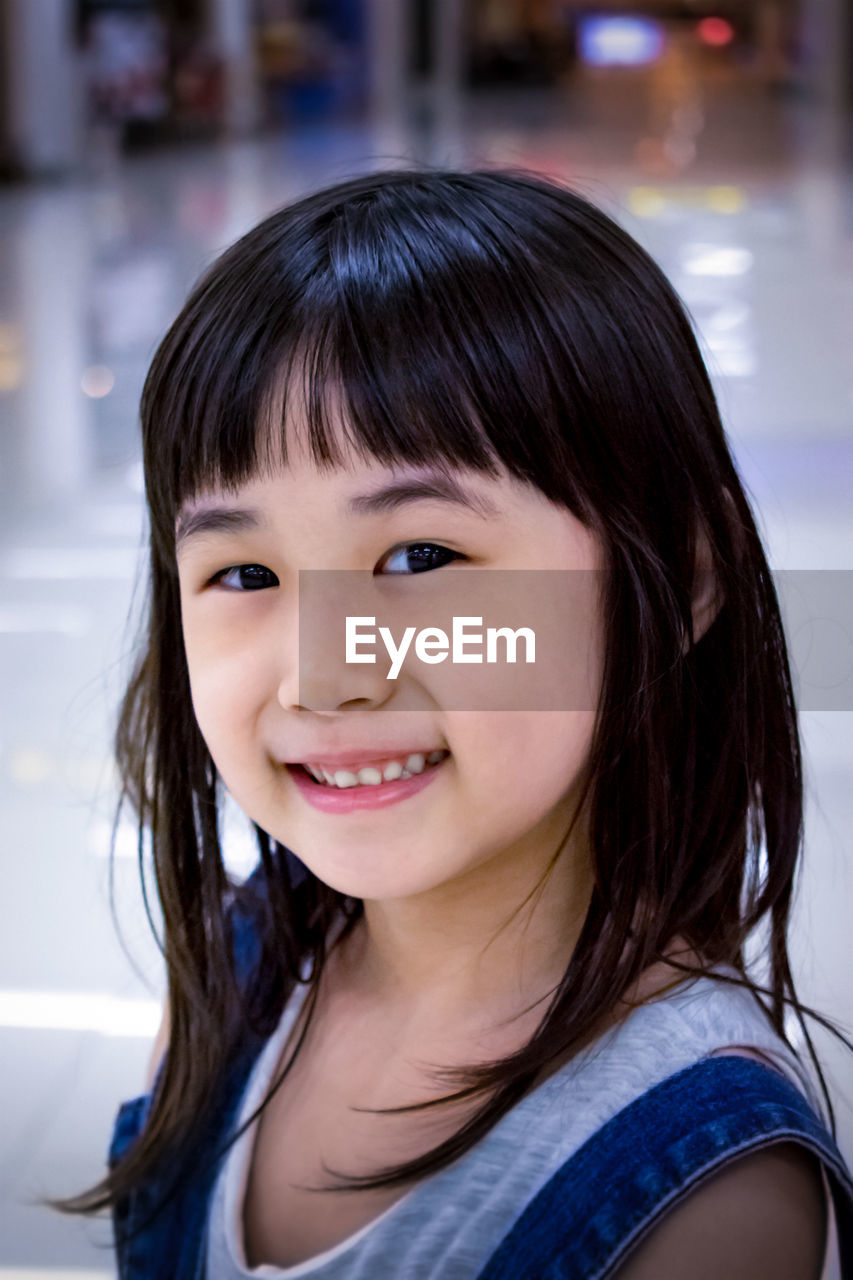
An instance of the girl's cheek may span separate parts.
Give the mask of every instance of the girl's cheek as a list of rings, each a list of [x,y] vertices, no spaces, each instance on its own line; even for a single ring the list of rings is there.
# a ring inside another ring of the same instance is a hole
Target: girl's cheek
[[[228,673],[230,678],[258,663],[262,656],[266,631],[257,616],[257,610],[235,608],[233,601],[222,604],[215,601],[199,600],[185,608],[182,618],[186,657],[189,670],[204,679],[221,677],[222,673]]]
[[[269,692],[264,680],[263,668],[239,647],[231,648],[217,640],[203,639],[192,635],[187,636],[186,652],[192,701],[199,728],[214,758],[228,755],[238,742],[243,743],[249,726],[257,720],[258,712]]]
[[[493,776],[541,779],[544,785],[571,774],[583,761],[591,744],[594,722],[594,712],[584,711],[510,713],[504,718],[498,713],[489,713],[483,724],[460,726],[455,736],[450,726],[451,745],[465,766]]]

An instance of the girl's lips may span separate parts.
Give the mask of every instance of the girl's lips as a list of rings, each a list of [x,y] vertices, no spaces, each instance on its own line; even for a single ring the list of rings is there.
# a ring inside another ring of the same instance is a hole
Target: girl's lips
[[[426,760],[436,747],[415,744],[402,747],[377,748],[372,755],[368,755],[362,750],[352,750],[314,757],[306,756],[294,762],[290,761],[285,763],[307,766],[312,765],[331,772],[341,768],[355,772],[361,767],[378,767],[381,772],[392,759],[405,762],[410,755],[418,753],[422,754]]]
[[[362,809],[380,809],[406,799],[424,789],[442,770],[449,759],[449,755],[436,764],[426,766],[423,772],[406,779],[387,781],[374,785],[361,785],[348,788],[339,788],[316,782],[301,765],[289,764],[285,767],[301,793],[312,806],[321,811],[331,813],[348,813]]]

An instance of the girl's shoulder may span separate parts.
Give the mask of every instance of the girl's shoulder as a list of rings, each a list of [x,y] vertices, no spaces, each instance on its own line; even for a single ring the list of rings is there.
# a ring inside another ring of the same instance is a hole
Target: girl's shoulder
[[[671,1077],[721,1056],[736,1055],[747,1060],[752,1058],[791,1085],[820,1119],[825,1114],[819,1088],[805,1064],[773,1027],[769,1015],[751,991],[735,984],[736,971],[725,966],[704,976],[688,978],[660,994],[639,1003],[541,1083],[530,1097],[530,1119],[546,1141],[554,1140],[567,1157],[613,1118]]]
[[[786,1141],[739,1156],[704,1181],[653,1225],[617,1271],[613,1280],[656,1280],[669,1275],[689,1276],[694,1280],[777,1280],[782,1275],[794,1280],[815,1280],[824,1273],[829,1241],[826,1191],[820,1162],[814,1154],[796,1142]]]
[[[650,1084],[716,1052],[745,1051],[784,1074],[816,1107],[818,1098],[817,1086],[794,1050],[777,1031],[765,1006],[733,966],[720,964],[702,974],[692,975],[672,983],[670,987],[634,1006],[589,1049],[588,1053],[597,1057],[599,1070],[610,1064],[614,1074],[643,1072]]]
[[[521,1274],[566,1274],[637,1280],[675,1275],[715,1278],[720,1275],[759,1280],[783,1274],[801,1280],[817,1276],[827,1231],[821,1165],[831,1189],[844,1266],[853,1262],[853,1181],[833,1140],[796,1087],[775,1070],[737,1055],[704,1058],[644,1091],[598,1126],[542,1184],[477,1280],[507,1280]]]
[[[643,1020],[637,1019],[637,1034],[654,1034],[667,1064],[672,1064],[673,1041],[683,1044],[685,1061],[691,1057],[695,1060],[714,1054],[743,1051],[773,1067],[802,1092],[812,1108],[820,1115],[823,1105],[816,1079],[799,1054],[774,1026],[769,1012],[757,992],[748,986],[733,965],[719,964],[706,975],[686,980],[650,1004]],[[670,1065],[667,1074],[678,1068]]]

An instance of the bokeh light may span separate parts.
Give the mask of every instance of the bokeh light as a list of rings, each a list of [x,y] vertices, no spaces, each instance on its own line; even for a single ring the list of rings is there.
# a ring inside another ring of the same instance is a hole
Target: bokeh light
[[[703,19],[699,23],[697,29],[700,40],[707,45],[720,48],[730,45],[735,37],[735,30],[731,23],[724,18],[711,16]]]
[[[660,58],[664,51],[666,41],[663,26],[655,20],[637,16],[597,16],[583,19],[579,25],[578,44],[580,58],[590,66],[637,66],[651,63]]]
[[[81,379],[81,389],[86,396],[93,399],[100,399],[105,397],[114,389],[115,379],[113,372],[107,366],[95,365],[87,368],[84,372]]]

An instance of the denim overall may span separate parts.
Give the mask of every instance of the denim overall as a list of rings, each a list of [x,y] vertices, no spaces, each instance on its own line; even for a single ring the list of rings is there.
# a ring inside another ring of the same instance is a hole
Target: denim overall
[[[832,1137],[799,1091],[777,1071],[744,1056],[708,1057],[662,1081],[618,1112],[577,1150],[530,1201],[480,1273],[476,1280],[607,1280],[631,1250],[675,1204],[706,1179],[743,1154],[792,1140],[821,1159],[832,1194],[843,1280],[853,1280],[853,1180]],[[223,1163],[217,1151],[236,1126],[245,1087],[264,1041],[259,1037],[244,1045],[221,1087],[214,1121],[200,1131],[193,1157],[194,1174],[147,1227],[144,1221],[163,1193],[162,1179],[152,1178],[114,1206],[113,1217],[119,1280],[205,1280],[207,1223],[216,1179]],[[109,1165],[113,1169],[144,1126],[154,1091],[121,1104],[109,1148]],[[247,974],[259,946],[250,914],[233,913],[238,974]]]

